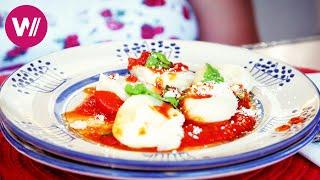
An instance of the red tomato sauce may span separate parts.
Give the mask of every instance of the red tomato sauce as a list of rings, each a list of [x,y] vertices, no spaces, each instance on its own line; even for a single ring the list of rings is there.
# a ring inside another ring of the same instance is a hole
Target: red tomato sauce
[[[155,109],[160,113],[167,118],[169,118],[169,110],[171,109],[171,105],[168,104],[168,103],[164,103],[160,106],[153,106],[154,110]]]
[[[151,54],[151,52],[145,51],[143,51],[140,56],[139,58],[128,58],[128,70],[131,70],[133,67],[138,65],[143,66],[146,64],[147,60]],[[162,73],[166,71],[174,72],[178,72],[185,71],[189,70],[189,67],[186,65],[182,63],[172,63],[169,69],[165,69],[161,68],[160,69],[156,68],[148,68],[151,70],[156,73]]]
[[[242,108],[243,107],[248,109],[251,108],[251,101],[249,93],[245,93],[245,94],[244,98],[240,99],[239,98],[238,104],[238,108]]]
[[[289,130],[291,127],[290,125],[284,124],[286,125],[282,125],[276,128],[275,130],[279,132],[281,132]]]
[[[171,68],[172,68],[174,72],[178,72],[185,71],[189,70],[189,67],[186,65],[182,63],[173,63]]]
[[[290,124],[296,124],[303,123],[305,120],[305,118],[303,117],[298,116],[300,117],[295,117],[291,118],[288,122]]]
[[[97,115],[103,115],[106,122],[113,122],[115,118],[117,112],[119,108],[123,103],[123,102],[115,93],[108,91],[97,91],[93,88],[86,88],[84,91],[88,96],[82,104],[77,107],[72,111],[66,112],[64,115],[66,119],[76,119],[80,117],[94,117]]]
[[[138,78],[135,76],[131,74],[126,78],[127,83],[128,82],[130,82],[134,83],[138,81]]]
[[[134,66],[139,65],[143,66],[145,65],[148,58],[151,54],[150,52],[144,51],[143,51],[140,56],[140,57],[136,59],[134,58],[129,58],[128,61],[128,70],[131,70]]]
[[[192,94],[187,96],[188,98],[199,99],[204,99],[212,97],[212,95],[208,94],[202,94],[204,95],[196,94]]]
[[[297,116],[299,117],[294,117],[289,120],[288,123],[289,124],[285,124],[280,126],[275,129],[276,131],[280,132],[284,132],[290,129],[292,125],[293,125],[297,124],[302,123],[304,122],[306,118],[305,117]]]
[[[231,119],[219,122],[211,123],[198,123],[191,120],[186,117],[186,120],[183,126],[184,132],[184,137],[178,150],[179,151],[186,150],[219,144],[234,140],[253,130],[255,125],[256,121],[253,117],[247,116],[237,113]],[[93,88],[88,88],[83,91],[89,95],[82,104],[77,107],[72,111],[64,113],[66,118],[92,117],[98,114],[101,114],[105,116],[105,121],[111,123],[114,121],[117,112],[123,101],[114,93],[106,91],[97,91]],[[125,150],[147,152],[157,152],[156,148],[131,148],[122,144],[113,136],[111,132],[107,134],[103,134],[91,131],[91,132],[80,134],[86,139],[112,147],[119,149]],[[154,107],[159,112],[168,118],[168,110],[172,107],[168,104],[163,102],[163,105]],[[200,128],[202,132],[195,133],[194,127]]]
[[[224,121],[212,123],[198,123],[193,121],[187,120],[183,126],[185,134],[179,149],[189,148],[216,144],[234,140],[244,135],[248,132],[252,131],[255,125],[256,121],[253,117],[247,116],[237,113],[231,119]],[[196,127],[201,128],[201,132],[198,134],[193,133],[195,128]]]

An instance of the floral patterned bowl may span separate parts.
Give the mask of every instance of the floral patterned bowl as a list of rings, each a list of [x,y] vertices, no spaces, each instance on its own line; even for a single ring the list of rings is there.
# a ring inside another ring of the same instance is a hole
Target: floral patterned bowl
[[[189,170],[230,165],[260,158],[290,146],[304,137],[316,126],[319,120],[319,92],[312,82],[304,75],[288,65],[268,57],[253,53],[244,49],[203,42],[189,41],[151,41],[123,42],[111,42],[92,46],[72,48],[42,57],[31,62],[12,74],[4,84],[0,92],[1,116],[6,126],[19,137],[37,147],[63,157],[96,165],[129,169],[150,170]],[[97,82],[100,73],[106,73],[117,72],[121,74],[128,73],[126,68],[128,55],[136,57],[144,50],[163,52],[173,61],[181,61],[189,65],[191,69],[196,69],[201,64],[206,62],[215,63],[228,63],[240,65],[249,71],[259,84],[253,91],[260,111],[257,125],[254,131],[241,138],[231,142],[217,146],[182,152],[167,152],[149,153],[120,150],[86,141],[75,135],[67,129],[62,118],[62,113],[82,101],[82,88],[93,85]],[[305,121],[288,126],[288,121],[294,117],[302,117]],[[280,131],[281,127],[287,127]]]

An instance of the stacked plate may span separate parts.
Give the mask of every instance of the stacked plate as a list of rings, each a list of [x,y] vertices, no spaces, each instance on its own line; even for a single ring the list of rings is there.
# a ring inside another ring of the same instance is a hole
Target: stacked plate
[[[11,145],[25,155],[39,162],[59,169],[97,177],[114,178],[170,178],[174,179],[181,178],[187,179],[221,177],[242,173],[273,164],[294,154],[305,145],[311,141],[318,131],[319,111],[319,92],[313,83],[304,75],[289,65],[244,49],[201,42],[175,41],[151,41],[113,42],[92,46],[72,48],[40,58],[24,66],[11,75],[2,87],[0,97],[2,122],[1,127],[4,135]],[[127,57],[137,57],[144,50],[163,52],[170,59],[174,61],[182,61],[190,66],[190,69],[196,68],[197,64],[210,63],[222,63],[235,64],[247,69],[260,85],[253,89],[259,112],[256,128],[250,133],[241,138],[221,145],[186,151],[158,152],[140,152],[117,149],[87,141],[69,131],[64,122],[62,114],[69,108],[79,101],[82,91],[86,87],[95,85],[99,78],[100,73],[110,74],[116,72],[120,74],[127,74]],[[279,131],[279,128],[295,117],[302,117],[303,121]]]

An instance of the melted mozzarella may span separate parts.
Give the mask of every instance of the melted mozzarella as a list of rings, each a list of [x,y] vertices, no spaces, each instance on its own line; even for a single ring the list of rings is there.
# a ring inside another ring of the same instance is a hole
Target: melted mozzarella
[[[81,119],[71,120],[73,121],[69,122],[69,126],[74,129],[83,129],[95,127],[107,127],[111,125],[105,123],[104,120],[104,116],[102,115],[97,115],[93,118],[85,119]]]
[[[247,71],[242,67],[237,65],[227,64],[222,64],[217,66],[219,71],[224,78],[225,80],[225,82],[229,83],[230,86],[237,84],[238,85],[243,85],[243,88],[247,90],[248,92],[252,91],[252,90],[255,85],[255,81],[248,71]]]
[[[165,73],[161,74],[161,78],[163,83],[163,87],[169,86],[171,87],[175,87],[182,91],[187,88],[192,84],[194,77],[194,73],[190,71],[183,71],[179,72],[163,72]]]
[[[114,93],[122,99],[123,101],[127,99],[129,96],[125,91],[125,87],[128,83],[125,78],[124,76],[115,75],[107,76],[103,74],[100,74],[99,80],[96,86],[96,90],[105,91],[110,91]]]
[[[228,84],[224,83],[220,83],[218,84],[214,84],[212,88],[204,87],[199,86],[198,88],[201,92],[201,94],[210,95],[212,97],[204,98],[197,98],[185,96],[187,97],[183,99],[182,108],[185,115],[191,120],[201,122],[215,122],[227,120],[231,118],[237,111],[238,101],[236,97],[233,93]],[[201,85],[204,86],[206,85]]]
[[[194,76],[194,73],[190,71],[172,72],[163,72],[162,74],[158,72],[155,72],[148,68],[143,66],[137,65],[132,68],[130,72],[137,77],[139,81],[146,83],[155,85],[160,80],[161,84],[162,82],[162,87],[170,86],[171,87],[175,87],[182,91],[187,88],[192,84]]]
[[[243,85],[243,88],[250,92],[256,84],[255,80],[253,78],[248,71],[247,71],[242,67],[237,65],[227,64],[221,64],[217,65],[212,66],[216,68],[217,68],[219,72],[222,76],[223,77],[225,82],[229,84],[229,86],[238,85]],[[202,68],[197,71],[194,79],[194,83],[201,82],[203,79],[204,74],[206,70],[206,66],[203,66]]]
[[[193,82],[195,84],[199,82],[202,82],[204,79],[204,74],[206,70],[206,65],[202,66],[199,70],[196,71],[195,76]]]
[[[133,148],[147,148],[156,147],[158,151],[171,150],[178,148],[184,135],[184,132],[182,126],[185,120],[183,114],[174,108],[170,108],[168,112],[168,117],[165,116],[158,111],[153,107],[160,106],[164,103],[150,96],[146,95],[136,95],[128,98],[120,108],[117,114],[112,130],[114,137],[118,140],[123,144]]]
[[[87,122],[85,121],[79,120],[77,120],[69,124],[70,127],[76,129],[86,129],[87,127]]]
[[[138,65],[136,66],[134,66],[130,71],[131,74],[135,75],[138,79],[140,81],[146,83],[153,84],[157,81],[155,80],[160,77],[160,73],[157,73],[144,66]]]

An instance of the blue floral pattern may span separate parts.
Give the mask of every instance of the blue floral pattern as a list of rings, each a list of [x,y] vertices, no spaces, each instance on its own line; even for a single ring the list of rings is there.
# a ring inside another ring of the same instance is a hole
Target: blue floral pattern
[[[148,158],[148,160],[157,161],[155,160],[168,161],[173,161],[190,160],[194,160],[198,158],[196,158],[188,153],[189,152],[171,152],[169,153],[157,152],[155,153],[145,153],[142,155]]]
[[[65,82],[66,82],[66,78],[64,78],[64,72],[58,70],[57,68],[53,67],[49,61],[37,60],[39,61],[34,61],[20,69],[20,70],[11,77],[12,86],[17,89],[18,92],[26,94],[30,94],[32,92],[50,93]]]
[[[140,43],[136,42],[131,43],[123,44],[123,47],[116,49],[117,57],[119,57],[120,61],[127,60],[128,57],[139,57],[142,52],[145,51],[156,52],[160,52],[164,54],[170,59],[178,59],[180,54],[180,47],[177,43],[173,43],[165,42],[160,40],[158,41],[154,41],[150,42],[144,41]]]
[[[293,70],[284,65],[279,65],[279,63],[275,63],[269,60],[266,60],[261,58],[257,61],[249,61],[249,65],[248,66],[244,66],[244,68],[248,69],[251,74],[257,81],[266,86],[270,86],[277,85],[282,86],[287,83],[289,83],[293,79],[295,75]]]

